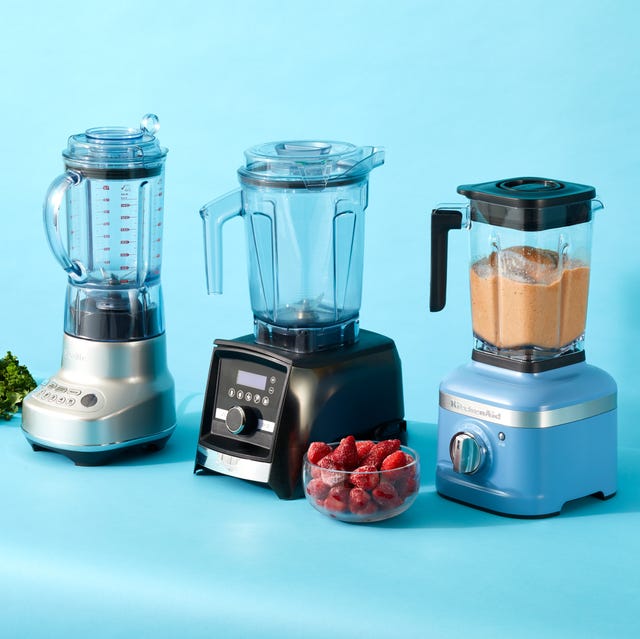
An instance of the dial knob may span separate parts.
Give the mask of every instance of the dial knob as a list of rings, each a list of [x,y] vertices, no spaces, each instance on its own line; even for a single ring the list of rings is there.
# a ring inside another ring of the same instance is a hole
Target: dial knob
[[[453,465],[453,470],[458,473],[465,474],[472,474],[478,470],[482,461],[483,453],[483,448],[472,434],[465,432],[458,432],[451,440],[449,449],[450,455]]]
[[[255,418],[251,409],[240,407],[242,406],[234,406],[229,409],[225,418],[225,424],[227,429],[234,434],[246,433],[252,429],[255,425]]]

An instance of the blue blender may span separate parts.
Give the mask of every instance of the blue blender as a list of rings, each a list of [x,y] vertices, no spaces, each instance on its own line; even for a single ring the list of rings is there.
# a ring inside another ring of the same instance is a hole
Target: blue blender
[[[431,311],[440,311],[445,306],[448,230],[465,228],[470,230],[470,283],[474,345],[471,362],[453,371],[440,383],[436,490],[444,497],[499,514],[520,517],[542,517],[558,514],[566,502],[589,496],[608,498],[616,493],[617,455],[617,387],[610,374],[585,362],[584,340],[590,268],[590,251],[593,213],[602,208],[593,187],[550,179],[523,177],[457,187],[457,191],[471,200],[469,204],[434,209],[431,220]]]

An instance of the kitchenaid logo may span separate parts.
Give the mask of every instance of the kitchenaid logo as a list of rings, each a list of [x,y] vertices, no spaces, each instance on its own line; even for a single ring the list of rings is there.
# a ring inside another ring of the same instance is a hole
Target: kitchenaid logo
[[[456,412],[471,415],[475,417],[487,419],[494,421],[499,421],[503,418],[500,412],[492,409],[491,407],[466,402],[450,397],[448,400],[448,407],[452,410]]]

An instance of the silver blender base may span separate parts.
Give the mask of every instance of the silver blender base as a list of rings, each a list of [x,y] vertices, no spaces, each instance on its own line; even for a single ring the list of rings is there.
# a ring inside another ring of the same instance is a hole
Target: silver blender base
[[[161,449],[172,434],[176,423],[174,383],[166,365],[166,342],[164,334],[151,339],[126,342],[101,342],[78,338],[64,334],[62,367],[55,375],[41,384],[24,399],[22,410],[22,431],[34,450],[49,450],[63,454],[79,465],[98,465],[110,462],[126,449]]]

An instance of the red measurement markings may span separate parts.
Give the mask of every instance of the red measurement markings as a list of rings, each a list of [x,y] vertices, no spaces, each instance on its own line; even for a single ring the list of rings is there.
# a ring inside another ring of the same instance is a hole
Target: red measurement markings
[[[110,188],[109,185],[104,185],[103,184],[102,189],[107,191],[111,189]]]
[[[120,253],[120,257],[129,257],[132,255],[129,253]]]
[[[120,268],[120,270],[125,271],[129,270],[129,266],[125,265],[121,265]]]
[[[110,214],[110,209],[103,209],[102,212],[104,214],[108,214],[106,215]]]
[[[110,263],[110,260],[103,260],[103,263],[106,265],[110,265],[111,261]]]
[[[155,256],[156,258],[160,258],[161,256],[160,252],[159,254],[158,252]]]
[[[110,247],[104,247],[102,250],[107,252],[111,250]]]
[[[130,241],[128,240],[122,240],[121,239],[120,244],[130,244]]]
[[[162,222],[159,222],[155,225],[158,227],[162,226]]]
[[[126,220],[131,219],[131,216],[127,215],[124,215],[120,216],[121,221],[122,220]]]
[[[102,236],[105,239],[110,239],[111,235],[110,237],[110,234],[106,234]]]
[[[121,208],[127,208],[131,206],[131,204],[129,203],[121,203]]]
[[[129,232],[131,229],[127,227],[121,227],[120,230],[120,232]]]
[[[110,198],[108,197],[106,197],[101,200],[105,202],[110,202]]]

